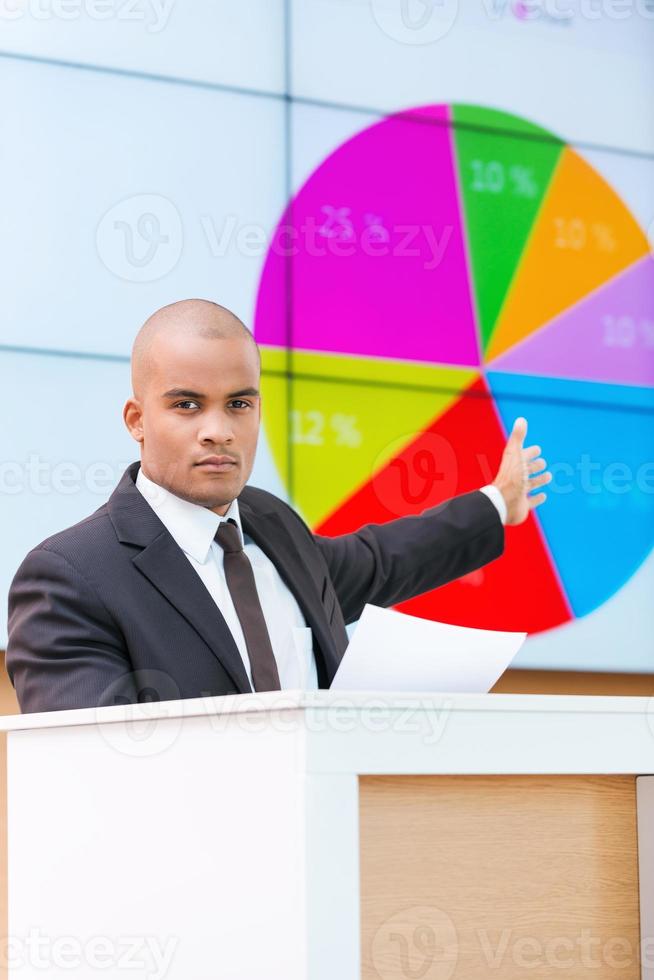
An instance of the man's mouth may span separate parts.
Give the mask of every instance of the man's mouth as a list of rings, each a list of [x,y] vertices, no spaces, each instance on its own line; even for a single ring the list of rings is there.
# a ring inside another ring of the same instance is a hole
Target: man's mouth
[[[237,461],[230,457],[226,456],[210,456],[194,465],[208,471],[221,472],[229,471],[237,466]]]

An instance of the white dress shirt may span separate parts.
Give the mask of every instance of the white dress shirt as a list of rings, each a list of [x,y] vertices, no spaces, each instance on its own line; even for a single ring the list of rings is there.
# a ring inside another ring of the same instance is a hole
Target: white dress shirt
[[[486,494],[497,509],[501,521],[503,525],[506,524],[507,514],[507,506],[501,490],[497,487],[491,484],[492,485],[486,485],[480,488],[481,492]]]
[[[273,563],[242,528],[237,499],[233,500],[224,516],[218,515],[207,507],[186,501],[151,481],[140,467],[136,480],[136,486],[180,547],[206,587],[226,621],[239,651],[252,687],[251,669],[243,632],[225,578],[223,548],[213,540],[220,523],[230,517],[236,521],[246,554],[252,566],[257,591],[268,630],[282,688],[318,689],[316,662],[312,647],[312,633],[293,594],[287,587]]]
[[[186,501],[150,480],[140,467],[136,480],[136,486],[189,560],[221,612],[232,634],[244,664],[249,681],[253,688],[250,663],[244,636],[227,584],[224,572],[224,551],[214,539],[219,523],[230,518],[236,521],[246,554],[252,566],[257,591],[268,630],[282,688],[318,689],[316,662],[312,646],[312,633],[293,594],[285,584],[273,562],[242,529],[237,499],[233,500],[224,516],[218,515],[207,507]],[[481,489],[494,504],[503,523],[506,518],[506,506],[501,490],[489,484]]]

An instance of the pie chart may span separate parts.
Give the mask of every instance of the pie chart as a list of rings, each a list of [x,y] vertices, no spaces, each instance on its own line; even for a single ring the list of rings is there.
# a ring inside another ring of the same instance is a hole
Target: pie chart
[[[477,571],[397,605],[401,611],[454,624],[538,633],[591,613],[625,585],[654,547],[654,261],[646,234],[618,194],[575,148],[526,120],[491,108],[457,104],[424,106],[383,118],[343,142],[316,167],[289,202],[271,239],[259,283],[253,332],[262,352],[263,426],[291,502],[315,534],[334,536],[416,513],[492,481],[514,418],[523,414],[529,422],[528,443],[538,443],[554,476],[546,501],[520,526],[507,528],[504,555]]]

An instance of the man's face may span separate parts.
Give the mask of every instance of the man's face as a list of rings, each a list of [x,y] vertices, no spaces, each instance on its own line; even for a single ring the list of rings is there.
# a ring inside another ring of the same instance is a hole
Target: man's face
[[[150,370],[141,400],[130,399],[125,406],[124,417],[133,437],[141,443],[141,463],[145,476],[182,498],[224,514],[232,500],[237,497],[250,476],[256,451],[260,420],[260,373],[256,347],[245,337],[214,339],[179,335],[175,337],[160,336],[154,340]],[[211,463],[211,457],[226,457],[230,462]]]

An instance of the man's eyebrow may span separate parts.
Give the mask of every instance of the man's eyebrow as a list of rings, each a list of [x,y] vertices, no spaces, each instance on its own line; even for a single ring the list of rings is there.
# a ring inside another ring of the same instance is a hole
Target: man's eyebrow
[[[205,397],[205,396],[197,392],[191,390],[180,388],[174,388],[169,390],[162,395],[163,398],[174,398],[179,397],[196,398],[200,399]]]
[[[174,388],[169,390],[162,395],[163,398],[183,398],[204,399],[208,396],[192,390],[180,388]],[[252,387],[248,387],[235,392],[230,393],[225,397],[230,398],[245,396],[258,397],[261,392],[256,388]]]
[[[253,387],[249,387],[235,392],[233,392],[227,395],[228,398],[234,398],[244,396],[258,397],[260,393],[259,389]]]

